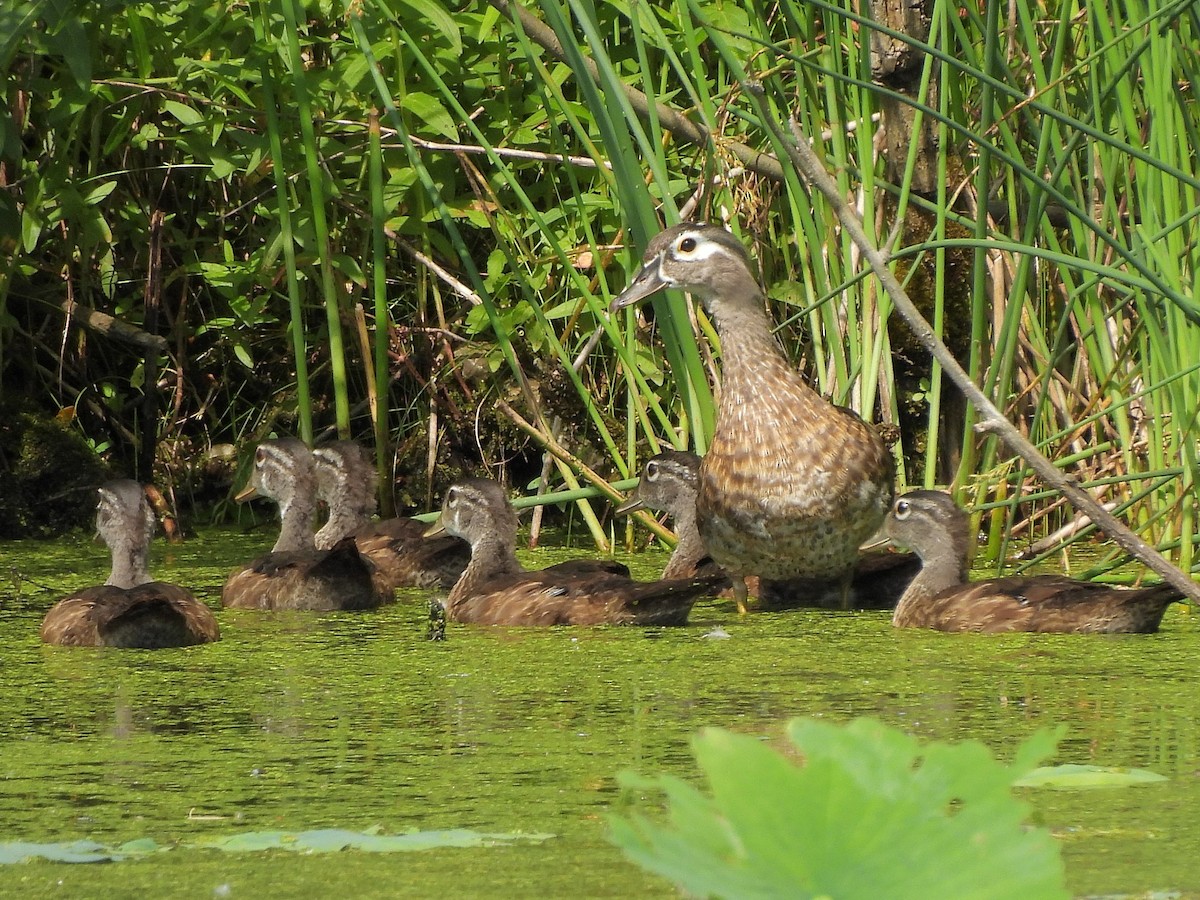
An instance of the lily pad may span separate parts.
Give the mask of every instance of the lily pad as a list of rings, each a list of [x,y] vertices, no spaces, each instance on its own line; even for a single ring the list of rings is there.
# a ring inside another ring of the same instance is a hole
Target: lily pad
[[[1078,764],[1065,764],[1057,766],[1035,768],[1014,782],[1014,786],[1021,787],[1067,789],[1083,789],[1117,787],[1164,782],[1168,780],[1165,776],[1145,769]]]
[[[351,849],[376,853],[417,851],[452,847],[456,848],[485,846],[523,841],[540,843],[551,838],[552,834],[530,833],[483,833],[465,829],[414,832],[395,835],[332,828],[297,832],[275,831],[246,832],[197,842],[194,846],[208,847],[231,852],[248,852],[266,850],[284,850],[306,853],[329,853]]]
[[[12,864],[32,861],[38,858],[56,862],[85,863],[112,862],[165,849],[148,837],[123,844],[114,849],[90,840],[80,840],[42,843],[20,841],[0,842],[0,864]]]

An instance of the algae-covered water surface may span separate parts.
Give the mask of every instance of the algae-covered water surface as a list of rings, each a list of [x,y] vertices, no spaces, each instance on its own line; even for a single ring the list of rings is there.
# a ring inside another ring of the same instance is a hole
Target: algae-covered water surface
[[[1078,894],[1169,893],[1200,896],[1195,810],[1200,809],[1200,751],[1194,671],[1200,628],[1191,610],[1174,606],[1154,636],[955,636],[891,629],[887,613],[789,612],[738,617],[728,601],[701,604],[687,628],[507,629],[449,626],[446,642],[426,641],[427,597],[409,592],[394,607],[368,614],[221,612],[222,642],[173,652],[97,651],[42,646],[36,634],[41,618],[58,595],[103,580],[108,564],[102,547],[79,541],[5,544],[0,629],[0,843],[90,841],[103,848],[140,848],[118,862],[98,866],[40,860],[0,866],[0,895],[88,896],[674,896],[672,885],[628,863],[608,841],[605,814],[658,802],[621,791],[615,777],[622,770],[695,776],[689,740],[702,725],[719,725],[777,742],[788,719],[802,714],[841,721],[868,714],[923,738],[981,740],[1003,759],[1038,727],[1063,723],[1069,729],[1054,761],[1148,768],[1168,781],[1117,789],[1025,790],[1038,822],[1057,834],[1067,862],[1069,885]],[[222,579],[230,568],[264,549],[265,539],[211,529],[178,548],[156,547],[155,575],[191,586],[216,609]],[[298,852],[277,845],[326,828],[384,837],[413,833],[414,851]],[[664,557],[646,554],[627,561],[644,577],[652,577]],[[539,566],[560,557],[540,553],[525,560]]]

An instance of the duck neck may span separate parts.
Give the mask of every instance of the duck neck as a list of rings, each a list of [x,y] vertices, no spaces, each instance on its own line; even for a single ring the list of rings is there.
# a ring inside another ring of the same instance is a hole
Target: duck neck
[[[331,547],[339,541],[355,532],[370,522],[370,514],[360,509],[350,508],[343,504],[334,503],[329,506],[329,515],[327,521],[316,533],[315,540],[316,546],[326,548]]]
[[[315,548],[313,525],[315,502],[311,496],[298,492],[279,500],[281,524],[279,537],[273,548],[273,552],[312,552]]]
[[[128,589],[152,581],[148,572],[147,557],[147,548],[144,542],[136,541],[120,540],[111,545],[111,572],[106,584],[124,589]]]
[[[489,580],[506,575],[521,573],[524,569],[518,560],[514,551],[515,536],[499,536],[490,534],[472,543],[470,562],[449,594],[448,601],[452,605],[484,592],[486,584]]]
[[[675,513],[674,520],[677,544],[662,574],[662,579],[689,577],[695,574],[697,566],[708,554],[696,523],[695,504],[687,504],[685,508]]]
[[[922,568],[900,598],[893,616],[893,624],[902,627],[917,613],[924,602],[950,588],[965,584],[968,580],[966,557],[958,553],[948,552],[939,554],[921,555]]]
[[[721,341],[722,367],[720,409],[725,410],[741,409],[748,404],[758,407],[758,384],[761,378],[777,371],[789,382],[794,382],[801,396],[811,395],[815,400],[819,397],[795,371],[783,352],[771,329],[771,323],[765,311],[763,294],[747,273],[747,283],[714,302],[710,301],[708,307],[714,318]]]

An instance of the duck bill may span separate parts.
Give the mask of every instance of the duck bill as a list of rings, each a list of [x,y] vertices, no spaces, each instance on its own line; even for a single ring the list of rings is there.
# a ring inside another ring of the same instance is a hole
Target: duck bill
[[[448,533],[440,516],[436,521],[432,523],[428,529],[423,533],[423,537],[428,538],[437,537]]]
[[[616,509],[615,514],[619,516],[628,515],[646,508],[643,502],[639,499],[635,497],[628,500]]]
[[[241,503],[261,496],[255,486],[252,482],[244,486],[234,497],[235,501]]]
[[[644,264],[624,291],[613,300],[610,305],[610,311],[615,311],[638,302],[669,286],[668,282],[662,277],[660,270],[660,260],[656,258]]]

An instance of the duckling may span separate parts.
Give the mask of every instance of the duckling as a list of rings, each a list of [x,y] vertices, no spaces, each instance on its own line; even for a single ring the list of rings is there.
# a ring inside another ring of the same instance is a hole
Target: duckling
[[[696,525],[696,495],[700,457],[688,451],[669,450],[661,452],[645,462],[638,483],[629,499],[615,510],[617,515],[627,515],[642,509],[668,513],[673,519],[677,543],[661,575],[662,579],[687,578],[702,575],[722,575],[728,583],[728,576],[711,558]],[[757,595],[757,579],[752,576],[754,583],[749,592]],[[731,587],[726,583],[722,595],[731,592]]]
[[[662,574],[663,578],[685,577],[721,571],[709,556],[696,526],[696,495],[700,457],[688,451],[667,450],[646,461],[632,499],[617,510],[620,515],[644,508],[666,512],[672,516],[678,542]],[[859,609],[891,609],[920,568],[920,560],[915,554],[871,550],[861,551],[853,573],[851,587],[851,607]],[[748,578],[748,593],[759,598],[760,609],[775,610],[803,607],[831,607],[840,603],[840,588],[836,583],[811,579],[760,582],[754,575]],[[732,596],[732,590],[725,590],[721,596]]]
[[[897,498],[884,526],[889,538],[912,549],[920,556],[924,566],[900,599],[892,619],[896,627],[924,627],[943,631],[1113,633],[1124,632],[1151,633],[1157,630],[1168,605],[1183,598],[1180,591],[1167,583],[1139,589],[1122,589],[1051,574],[1001,577],[972,582],[968,580],[969,519],[948,494],[936,491],[914,491]]]
[[[593,625],[607,623],[653,625],[685,624],[696,598],[715,594],[722,582],[721,575],[655,582],[638,582],[618,573],[560,566],[538,571],[527,571],[519,564],[514,549],[518,523],[516,514],[499,483],[474,477],[456,482],[445,494],[440,520],[428,532],[435,535],[444,530],[467,540],[472,550],[471,562],[446,599],[447,618],[461,622],[504,625]]]
[[[112,553],[111,573],[105,585],[86,588],[59,601],[47,614],[39,631],[43,642],[69,646],[97,646],[149,649],[186,646],[220,640],[219,625],[210,609],[182,586],[151,580],[147,566],[148,549],[156,522],[141,484],[125,479],[110,481],[98,489],[96,528]]]
[[[772,333],[763,296],[742,243],[720,227],[705,224],[686,223],[666,229],[649,242],[640,271],[612,304],[614,310],[640,301],[663,289],[683,289],[698,297],[713,318],[721,341],[722,379],[715,428],[710,447],[700,466],[696,509],[698,530],[712,558],[731,574],[739,610],[746,610],[745,575],[775,580],[810,578],[839,582],[842,607],[849,605],[851,579],[860,546],[876,532],[889,508],[894,492],[894,462],[880,434],[853,412],[824,400],[789,363]]]
[[[347,536],[353,536],[360,552],[374,563],[383,581],[393,590],[400,587],[451,588],[470,561],[470,546],[464,541],[448,534],[436,540],[423,538],[427,525],[414,519],[402,517],[373,522],[376,506],[376,469],[361,447],[353,441],[339,441],[313,450],[318,493],[328,506],[329,518],[314,538],[317,549],[328,549]]]
[[[222,590],[222,604],[227,607],[273,610],[358,610],[374,608],[394,600],[393,591],[378,578],[373,563],[361,555],[353,538],[344,538],[325,551],[316,550],[312,525],[316,505],[313,457],[306,444],[296,439],[286,438],[266,441],[257,448],[253,472],[247,486],[236,497],[240,502],[261,494],[279,502],[282,529],[272,551],[229,575]]]

